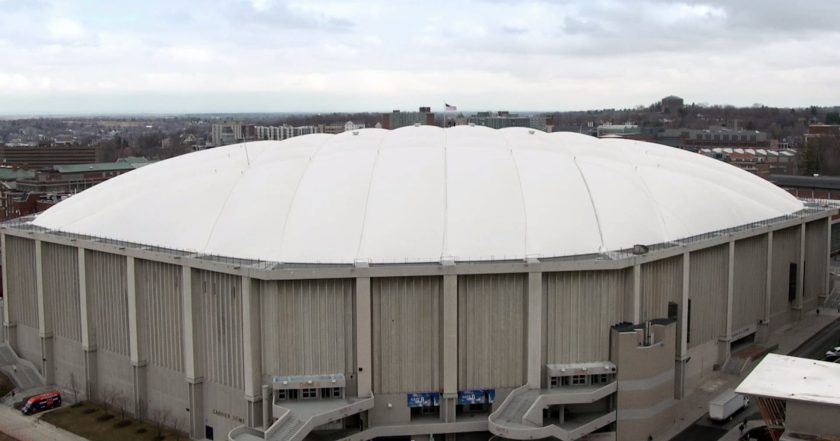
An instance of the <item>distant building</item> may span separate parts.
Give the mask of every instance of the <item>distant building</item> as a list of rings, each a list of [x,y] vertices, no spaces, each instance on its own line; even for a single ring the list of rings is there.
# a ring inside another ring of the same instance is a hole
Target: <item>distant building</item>
[[[661,100],[661,104],[662,112],[668,114],[676,114],[680,110],[684,108],[684,101],[682,97],[671,95],[666,97]]]
[[[727,148],[701,148],[698,153],[721,160],[739,168],[767,179],[771,175],[794,175],[798,169],[798,154],[795,150],[783,149]]]
[[[252,124],[243,124],[239,123],[235,124],[230,123],[226,124],[213,124],[211,130],[211,141],[214,146],[219,146],[257,139],[256,126]]]
[[[416,124],[425,125],[435,125],[434,115],[431,111],[430,107],[420,107],[417,112],[403,112],[399,110],[395,110],[390,113],[386,113],[382,115],[382,128],[387,129],[394,129],[407,126],[411,126]]]
[[[634,124],[605,124],[597,126],[597,137],[627,137],[641,134],[641,130],[639,126]]]
[[[296,126],[284,125],[278,126],[255,126],[256,140],[283,140],[302,135],[321,133],[325,133],[324,126],[309,125],[309,126]]]
[[[741,147],[764,148],[770,147],[770,136],[765,132],[750,130],[736,130],[718,126],[714,126],[707,129],[689,129],[685,128],[667,129],[659,133],[656,142],[695,151],[703,147]]]
[[[467,122],[473,124],[498,129],[510,127],[526,127],[546,131],[547,125],[547,118],[540,116],[521,116],[517,114],[513,114],[507,111],[500,111],[495,113],[491,112],[479,112],[475,115],[467,118]]]
[[[8,146],[0,146],[0,164],[33,169],[48,168],[56,165],[69,164],[95,163],[102,158],[97,147],[90,146]]]

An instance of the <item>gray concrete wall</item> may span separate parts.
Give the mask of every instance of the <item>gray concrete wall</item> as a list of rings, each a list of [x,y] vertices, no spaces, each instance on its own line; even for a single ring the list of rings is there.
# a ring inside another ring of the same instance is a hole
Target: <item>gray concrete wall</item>
[[[81,343],[79,290],[78,252],[76,248],[44,242],[42,246],[43,284],[45,304],[45,308],[53,323],[54,335]]]
[[[694,252],[690,256],[690,287],[689,298],[691,302],[689,338],[688,347],[691,348],[710,341],[715,341],[725,333],[726,317],[726,307],[728,284],[728,245],[723,245]]]
[[[201,339],[205,380],[209,383],[213,383],[240,390],[240,398],[244,383],[242,335],[243,330],[242,317],[242,290],[240,277],[200,270],[193,270],[192,290],[196,290],[203,297],[200,308],[200,316],[197,322]]]
[[[669,302],[681,303],[683,268],[681,256],[675,256],[670,258],[664,259],[641,265],[641,279],[640,283],[641,295],[641,321],[667,317]]]
[[[136,271],[135,282],[138,299],[141,299],[141,306],[146,323],[140,329],[143,335],[144,347],[148,355],[148,364],[183,374],[183,320],[181,284],[181,267],[174,265],[146,260],[135,259]]]
[[[767,235],[741,240],[735,242],[734,282],[733,305],[733,331],[737,331],[757,324],[764,317],[766,290],[767,256]]]
[[[80,342],[74,340],[61,337],[55,337],[53,349],[55,360],[55,381],[58,386],[63,389],[65,393],[70,393],[70,397],[74,399],[81,397],[85,399],[85,368],[84,353]],[[75,388],[80,397],[73,397],[73,383],[75,383]]]
[[[809,222],[806,224],[805,243],[804,275],[803,296],[806,310],[815,307],[818,300],[818,296],[823,296],[827,294],[825,284],[828,261],[826,257],[828,254],[828,245],[827,236],[828,224],[823,220]]]
[[[245,401],[243,397],[242,390],[225,386],[220,384],[208,383],[203,384],[203,404],[204,412],[203,421],[206,426],[211,426],[214,431],[214,438],[217,440],[225,440],[229,431],[236,427],[245,423],[246,410]]]
[[[617,376],[618,388],[616,398],[617,420],[617,440],[637,441],[646,439],[657,431],[669,426],[674,423],[673,403],[674,379],[675,322],[665,325],[653,325],[653,344],[646,346],[642,345],[643,332],[639,331],[621,332],[612,330],[611,356],[613,361],[617,366]]]
[[[153,415],[155,411],[160,410],[169,414],[172,419],[177,419],[179,429],[185,432],[189,415],[187,411],[189,407],[188,385],[184,380],[183,373],[150,364],[146,370],[147,395],[145,404],[146,408],[146,415]]]
[[[86,284],[87,292],[92,308],[92,339],[100,350],[108,351],[128,357],[129,351],[128,317],[127,280],[126,258],[122,256],[87,250],[85,256]]]
[[[508,274],[502,275],[462,276],[458,278],[458,390],[479,388],[508,387],[518,387],[525,383],[527,306],[526,301],[527,274]]]
[[[788,300],[789,282],[789,264],[799,262],[800,246],[800,227],[797,226],[774,232],[773,239],[772,256],[771,305],[771,325],[775,328],[786,323],[790,320],[790,308],[793,303]]]
[[[354,343],[354,289],[355,283],[353,279],[334,279],[328,280],[272,281],[258,281],[260,296],[262,372],[266,380],[275,375],[306,375],[343,373],[348,380],[353,376],[355,370]]]
[[[18,324],[37,329],[39,325],[36,288],[35,241],[6,235],[6,244],[7,250],[3,250],[7,256],[7,290],[5,297],[9,303],[10,318]]]
[[[18,324],[16,328],[16,342],[15,349],[19,356],[34,363],[36,367],[40,368],[41,364],[41,340],[39,336],[39,330],[37,327],[33,327]]]
[[[442,321],[442,280],[438,277],[410,277],[406,278],[381,278],[371,279],[373,374],[374,395],[395,393],[438,391],[442,389],[441,325]]]
[[[95,395],[97,400],[103,400],[109,395],[116,393],[131,402],[134,392],[134,379],[131,364],[128,356],[103,349],[96,350],[96,364],[97,380],[95,384]]]
[[[610,339],[610,326],[622,321],[627,275],[628,269],[619,271],[594,271],[549,273],[543,274],[545,340],[544,359],[546,364],[603,361],[609,359]]]
[[[788,400],[786,406],[785,429],[785,434],[789,436],[796,434],[800,434],[818,436],[822,439],[827,439],[840,436],[840,426],[837,422],[837,414],[838,410],[836,405],[831,405]],[[796,439],[811,439],[810,436]]]

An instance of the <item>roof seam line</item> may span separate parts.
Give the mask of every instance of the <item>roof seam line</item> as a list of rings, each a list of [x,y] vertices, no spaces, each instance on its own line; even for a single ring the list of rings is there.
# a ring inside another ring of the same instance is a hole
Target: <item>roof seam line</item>
[[[527,257],[528,253],[528,222],[527,207],[525,198],[525,194],[522,181],[522,177],[517,160],[508,138],[504,132],[503,134],[503,138],[508,147],[514,170],[516,174],[522,203],[522,209],[524,221],[523,235],[524,237],[523,241],[524,243],[523,256]]]
[[[359,240],[354,258],[359,259],[359,254],[363,245],[366,229],[366,224],[369,206],[369,202],[372,189],[373,180],[380,155],[382,146],[386,136],[382,136],[377,147],[369,178],[368,187],[365,198],[362,221],[361,230],[359,236]]]
[[[301,173],[295,185],[295,188],[288,206],[289,207],[285,215],[279,237],[280,237],[280,242],[278,246],[278,254],[282,255],[282,249],[285,242],[285,235],[289,219],[293,210],[292,209],[297,198],[300,185],[303,180],[315,157],[317,157],[323,147],[335,138],[327,138],[319,145],[317,149],[309,158],[305,167]]]
[[[448,185],[448,150],[447,146],[448,142],[448,138],[446,128],[443,128],[443,169],[444,204],[443,217],[443,229],[440,260],[443,260],[447,251],[448,242],[448,196],[449,192]]]
[[[578,163],[576,156],[572,156],[572,161],[581,178],[586,189],[587,195],[591,205],[593,213],[595,217],[596,225],[598,229],[599,236],[601,243],[601,251],[605,251],[606,247],[603,234],[600,218],[591,191],[590,187],[587,180]]]
[[[232,197],[237,186],[241,183],[242,177],[250,168],[250,161],[248,158],[247,150],[242,149],[245,151],[246,161],[246,167],[241,171],[234,184],[230,188],[227,195],[216,216],[211,227],[206,240],[200,252],[206,253],[209,245],[215,232],[218,223],[225,211],[225,209]],[[247,146],[247,143],[243,144]]]

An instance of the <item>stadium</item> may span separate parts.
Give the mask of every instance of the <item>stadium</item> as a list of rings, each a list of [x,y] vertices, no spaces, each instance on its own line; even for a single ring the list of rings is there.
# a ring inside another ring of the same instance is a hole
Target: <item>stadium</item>
[[[332,439],[363,440],[386,437],[486,439],[492,436],[511,439],[639,440],[674,421],[673,405],[715,369],[727,369],[733,349],[758,341],[817,306],[827,292],[830,221],[836,209],[798,200],[767,181],[711,158],[651,143],[513,128],[413,126],[390,131],[374,129],[226,146],[176,157],[121,175],[68,199],[41,214],[1,225],[5,338],[20,356],[34,363],[47,381],[67,391],[79,384],[81,398],[96,399],[117,392],[128,398],[135,416],[165,411],[195,439],[270,440]]]

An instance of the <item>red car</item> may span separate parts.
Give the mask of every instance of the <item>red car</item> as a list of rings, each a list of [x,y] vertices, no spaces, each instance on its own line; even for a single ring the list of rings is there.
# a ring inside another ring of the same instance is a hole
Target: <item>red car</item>
[[[45,410],[60,407],[61,403],[61,395],[57,390],[44,393],[29,398],[21,410],[26,415],[30,415]]]

